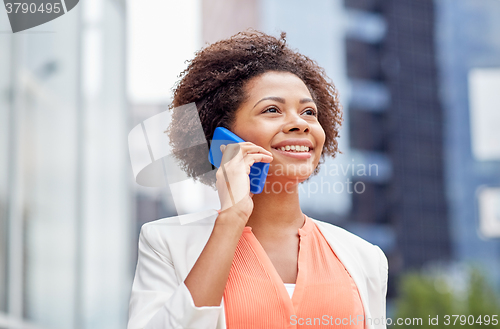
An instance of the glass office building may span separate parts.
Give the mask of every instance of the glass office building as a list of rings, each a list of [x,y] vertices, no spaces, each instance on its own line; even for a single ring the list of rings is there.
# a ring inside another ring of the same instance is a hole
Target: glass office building
[[[32,29],[12,34],[6,13],[0,16],[0,328],[107,328],[124,328],[127,320],[128,299],[133,271],[130,246],[133,205],[131,191],[132,183],[126,137],[130,128],[126,92],[125,55],[126,7],[124,1],[85,0],[61,17]]]
[[[498,34],[500,27],[500,2],[493,0],[476,1],[470,0],[436,0],[436,42],[440,72],[441,98],[445,113],[445,159],[448,203],[450,216],[450,229],[452,240],[454,258],[460,261],[480,264],[500,288],[500,138],[499,134],[500,118],[500,45]]]

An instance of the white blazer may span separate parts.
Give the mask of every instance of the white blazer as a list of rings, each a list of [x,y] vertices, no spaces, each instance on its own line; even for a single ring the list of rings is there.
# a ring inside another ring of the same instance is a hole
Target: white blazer
[[[144,224],[140,231],[138,261],[130,299],[128,329],[168,329],[172,328],[197,329],[225,329],[224,299],[219,306],[196,307],[184,281],[201,253],[211,234],[218,212],[214,209],[198,213],[166,218]],[[380,248],[343,229],[328,223],[313,219],[337,256],[350,274],[357,286],[365,312],[365,329],[385,329],[386,299],[388,268],[387,260]]]

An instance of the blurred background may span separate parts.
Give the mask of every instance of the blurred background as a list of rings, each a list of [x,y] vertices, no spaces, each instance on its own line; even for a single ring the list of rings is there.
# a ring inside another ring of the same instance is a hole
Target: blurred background
[[[130,292],[137,258],[137,240],[142,223],[177,214],[168,189],[141,187],[134,182],[126,140],[130,130],[147,118],[166,110],[171,98],[171,89],[189,60],[201,47],[250,27],[278,36],[281,31],[287,32],[287,43],[318,62],[337,86],[345,112],[340,144],[341,154],[323,164],[324,170],[310,181],[320,187],[350,180],[364,189],[335,191],[301,190],[302,210],[311,217],[339,225],[382,247],[389,260],[388,316],[423,316],[434,314],[500,315],[500,95],[500,0],[201,0],[84,0],[73,10],[53,21],[12,35],[6,11],[0,8],[0,328],[79,329],[126,328]],[[356,168],[375,166],[377,172],[365,174]],[[343,168],[340,175],[329,174],[326,168]]]

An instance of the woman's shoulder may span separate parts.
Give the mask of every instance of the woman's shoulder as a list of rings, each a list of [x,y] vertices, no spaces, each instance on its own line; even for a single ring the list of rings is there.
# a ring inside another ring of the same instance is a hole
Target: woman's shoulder
[[[196,244],[203,240],[208,238],[213,228],[218,212],[214,209],[210,209],[205,211],[195,213],[164,218],[148,222],[142,225],[140,233],[140,238],[152,246],[156,250],[167,248],[174,245],[180,246],[184,246]]]
[[[338,238],[345,239],[356,244],[358,244],[362,247],[368,247],[366,248],[374,247],[373,244],[354,234],[343,228],[335,225],[331,223],[311,218],[313,221],[323,233],[326,232],[329,234],[335,235],[337,239]]]
[[[174,226],[186,227],[191,226],[200,226],[213,225],[218,215],[218,211],[214,209],[209,209],[195,213],[180,215],[168,217],[148,222],[142,225],[145,227],[151,227]]]
[[[330,223],[314,219],[311,218],[317,226],[327,241],[338,250],[347,252],[354,256],[365,260],[370,263],[373,261],[387,263],[385,255],[379,247],[352,233],[343,228]]]

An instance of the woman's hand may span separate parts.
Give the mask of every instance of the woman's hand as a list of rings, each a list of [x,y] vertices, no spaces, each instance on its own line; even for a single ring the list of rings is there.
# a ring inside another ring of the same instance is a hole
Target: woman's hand
[[[252,212],[254,205],[252,199],[253,194],[250,191],[250,183],[249,176],[251,166],[257,162],[266,162],[270,163],[273,159],[271,152],[250,142],[243,142],[239,143],[233,143],[226,146],[222,145],[221,150],[223,154],[220,166],[216,174],[217,181],[216,184],[221,204],[221,212],[230,208],[246,223]]]
[[[220,166],[216,174],[216,184],[221,204],[221,211],[216,221],[209,239],[200,255],[184,281],[186,286],[190,292],[195,305],[199,307],[220,305],[228,278],[237,245],[246,224],[253,210],[253,202],[250,191],[250,182],[249,175],[251,166],[256,162],[271,162],[273,158],[271,153],[263,148],[250,142],[231,144],[220,148],[223,154]]]

